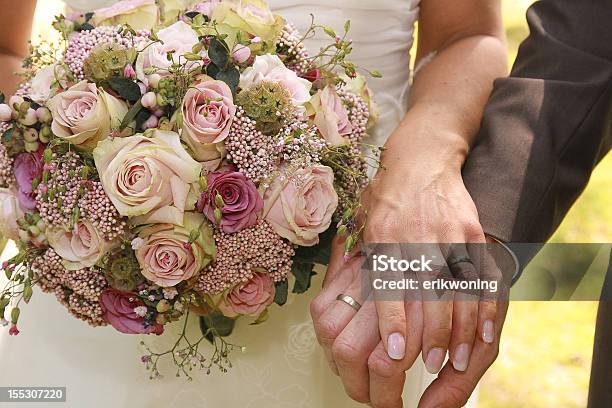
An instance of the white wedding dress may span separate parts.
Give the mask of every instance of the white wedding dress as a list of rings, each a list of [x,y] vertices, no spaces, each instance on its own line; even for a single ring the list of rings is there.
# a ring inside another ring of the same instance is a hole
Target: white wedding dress
[[[323,271],[313,279],[313,286],[307,294],[291,297],[282,310],[277,305],[271,308],[269,321],[255,327],[240,322],[230,340],[236,344],[246,345],[246,352],[232,352],[233,366],[226,375],[215,370],[209,375],[195,372],[194,381],[174,377],[175,370],[165,365],[164,379],[151,381],[139,358],[143,353],[139,343],[142,337],[122,335],[110,327],[93,328],[71,317],[52,295],[36,292],[30,304],[23,306],[19,337],[9,337],[6,331],[0,332],[0,386],[67,386],[67,403],[58,406],[74,408],[120,408],[124,407],[205,408],[239,407],[260,408],[341,408],[363,406],[353,402],[346,396],[340,381],[328,368],[314,335],[308,304],[321,286]],[[318,23],[341,29],[347,18],[352,22],[350,38],[354,41],[353,61],[360,66],[379,70],[384,78],[369,80],[380,112],[380,119],[370,142],[382,145],[404,114],[410,79],[410,51],[413,41],[413,32],[419,11],[417,0],[270,0],[271,7],[303,31],[310,22],[310,13],[314,14]],[[416,407],[420,395],[433,377],[426,373],[420,358],[408,374],[404,393],[405,407]],[[143,341],[159,350],[173,343],[178,328],[169,328],[163,336],[143,336]],[[68,2],[73,8],[90,9],[107,5],[114,1],[102,0],[91,1],[73,0]],[[312,39],[308,45],[311,50],[318,51],[320,39]],[[198,320],[192,319],[191,328],[196,333]],[[6,259],[14,246],[10,245],[2,258]],[[31,404],[35,408],[43,405]]]

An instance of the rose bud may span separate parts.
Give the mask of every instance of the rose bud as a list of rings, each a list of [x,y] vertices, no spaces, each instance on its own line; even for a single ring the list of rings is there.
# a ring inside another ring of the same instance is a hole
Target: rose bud
[[[129,64],[125,66],[123,74],[124,74],[124,77],[134,79],[132,78],[136,78],[136,73],[132,65],[130,64]]]
[[[25,117],[20,118],[19,121],[22,124],[26,126],[32,126],[37,123],[38,120],[35,109],[29,108],[26,112],[24,116]]]
[[[240,64],[245,62],[249,59],[251,55],[251,51],[250,48],[245,46],[241,44],[236,44],[234,48],[233,49],[232,54],[235,61]]]
[[[148,109],[152,109],[156,107],[157,103],[157,97],[155,93],[153,92],[148,92],[142,96],[141,100],[142,106]]]
[[[142,126],[143,130],[145,130],[155,128],[157,127],[159,122],[157,117],[155,115],[151,115],[143,124]]]
[[[38,119],[41,123],[49,123],[53,120],[51,113],[49,109],[45,107],[41,107],[36,110],[36,114]]]
[[[155,74],[151,74],[148,78],[149,80],[149,84],[153,89],[157,89],[159,85],[160,79],[161,81],[161,77],[159,74],[153,73]]]
[[[0,122],[7,122],[11,120],[12,116],[12,110],[9,105],[5,104],[0,104]]]

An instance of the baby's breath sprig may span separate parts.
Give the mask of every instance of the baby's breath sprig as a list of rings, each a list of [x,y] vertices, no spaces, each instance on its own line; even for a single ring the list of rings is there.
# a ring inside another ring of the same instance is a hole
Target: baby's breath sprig
[[[188,306],[185,313],[182,328],[178,338],[170,348],[164,351],[160,352],[153,351],[143,340],[140,344],[146,349],[146,354],[141,357],[141,361],[145,364],[146,369],[150,371],[150,379],[160,379],[162,376],[160,372],[159,365],[162,358],[170,358],[177,369],[176,373],[176,377],[185,376],[190,382],[192,379],[192,371],[196,369],[206,372],[207,376],[215,366],[223,373],[227,372],[232,366],[229,355],[233,350],[238,349],[245,352],[245,348],[231,343],[227,341],[216,333],[214,328],[211,328],[194,341],[190,339],[187,333],[187,328],[190,315]],[[208,338],[212,338],[212,344],[214,348],[213,354],[206,358],[202,349],[202,343]]]

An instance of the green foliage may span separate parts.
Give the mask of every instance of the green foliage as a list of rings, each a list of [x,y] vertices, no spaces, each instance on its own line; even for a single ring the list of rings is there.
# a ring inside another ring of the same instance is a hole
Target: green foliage
[[[286,303],[288,295],[288,282],[289,281],[286,280],[279,282],[278,281],[275,285],[275,293],[274,302],[280,306],[282,306]]]
[[[304,293],[310,288],[311,284],[311,280],[314,275],[316,275],[316,272],[314,272],[315,263],[310,263],[294,261],[291,272],[295,277],[295,283],[292,292],[298,294]]]
[[[214,343],[215,337],[226,337],[232,334],[235,324],[235,320],[227,317],[218,311],[214,311],[206,315],[200,317],[200,328],[203,335],[209,342]]]
[[[132,80],[127,78],[117,77],[111,77],[108,81],[110,87],[118,94],[124,99],[132,103],[134,103],[141,98],[141,94],[139,86]]]

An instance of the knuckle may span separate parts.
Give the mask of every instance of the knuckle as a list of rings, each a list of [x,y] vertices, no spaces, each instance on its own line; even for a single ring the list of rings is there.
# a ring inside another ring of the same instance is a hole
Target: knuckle
[[[368,368],[371,373],[377,376],[384,378],[390,378],[394,375],[396,371],[394,363],[389,359],[379,353],[372,353],[368,359]]]
[[[342,329],[339,324],[334,318],[324,316],[316,320],[314,325],[317,337],[322,344],[332,344],[337,337],[340,333]]]
[[[447,327],[432,327],[425,325],[424,332],[424,343],[428,343],[433,344],[438,346],[442,346],[447,347],[448,343],[451,336],[451,328]]]
[[[468,242],[478,242],[483,241],[484,237],[483,229],[478,221],[474,220],[468,220],[464,222],[464,233]]]
[[[452,381],[446,382],[446,390],[448,398],[452,403],[453,406],[461,407],[466,404],[472,391],[474,387],[469,381],[458,378],[456,381]]]
[[[379,318],[384,321],[388,324],[401,325],[401,326],[405,325],[405,313],[403,304],[395,305],[391,306],[390,304],[379,308]]]
[[[312,319],[316,321],[323,314],[325,310],[325,307],[322,300],[321,296],[319,295],[312,300],[310,304],[310,312]]]
[[[339,338],[332,344],[332,353],[334,360],[345,363],[350,362],[357,360],[360,356],[360,350],[356,346],[350,339]]]

